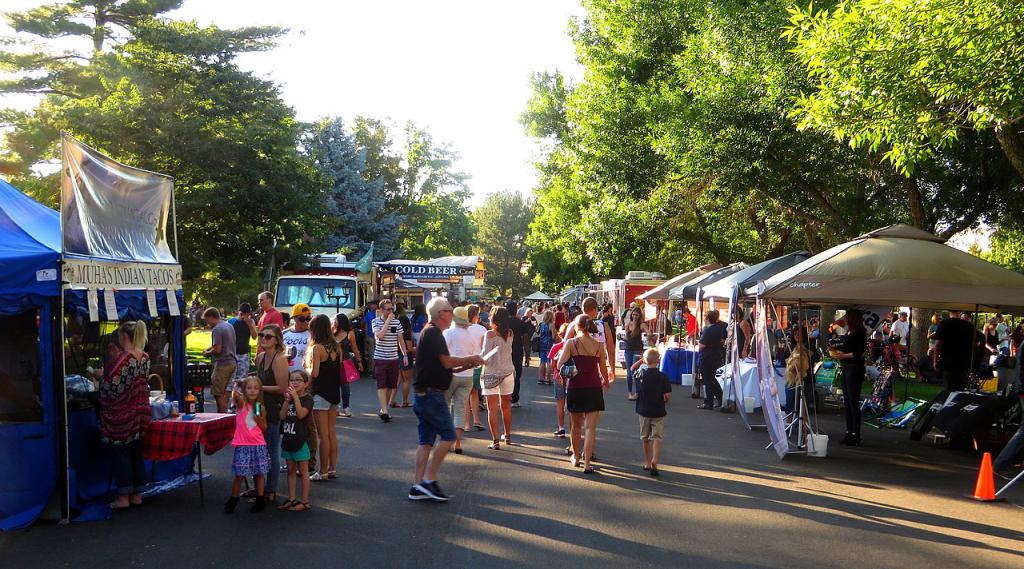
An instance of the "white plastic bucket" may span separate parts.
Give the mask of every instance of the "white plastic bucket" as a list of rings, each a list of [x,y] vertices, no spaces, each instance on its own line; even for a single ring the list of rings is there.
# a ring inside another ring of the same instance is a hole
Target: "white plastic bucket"
[[[755,409],[755,405],[756,401],[754,397],[744,397],[744,409],[747,414],[752,414]]]
[[[810,456],[821,457],[826,457],[829,437],[825,434],[809,434],[807,437],[807,451]]]
[[[682,386],[694,386],[694,377],[692,373],[687,374],[685,373],[681,375]]]

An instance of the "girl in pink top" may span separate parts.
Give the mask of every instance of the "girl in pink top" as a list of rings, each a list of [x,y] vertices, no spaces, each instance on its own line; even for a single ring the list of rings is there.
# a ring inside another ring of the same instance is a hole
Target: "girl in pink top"
[[[248,476],[252,476],[255,480],[257,496],[250,510],[251,514],[261,511],[265,508],[264,488],[266,475],[270,466],[270,459],[264,436],[264,431],[267,425],[266,411],[263,403],[262,385],[258,377],[250,376],[243,382],[241,393],[237,389],[232,393],[237,410],[235,430],[232,442],[234,449],[232,472],[234,476],[231,496],[224,506],[224,511],[227,515],[233,512],[238,503],[242,482]]]

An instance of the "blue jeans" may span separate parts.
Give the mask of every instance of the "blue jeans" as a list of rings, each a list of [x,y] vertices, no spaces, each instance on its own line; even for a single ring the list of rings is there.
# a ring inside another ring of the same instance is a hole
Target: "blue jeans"
[[[641,352],[626,349],[624,353],[624,358],[627,381],[627,393],[634,393],[633,385],[634,381],[631,369],[632,366],[640,356]]]
[[[280,422],[268,422],[265,437],[270,458],[270,470],[267,476],[264,493],[277,493],[277,483],[280,472],[281,460],[281,443]]]
[[[429,391],[425,393],[416,392],[413,401],[413,409],[419,421],[418,425],[419,445],[434,445],[438,436],[443,441],[456,441],[456,435],[453,422],[444,392],[438,391]]]
[[[126,444],[110,445],[112,453],[114,477],[119,495],[127,495],[144,492],[146,484],[146,477],[142,452],[142,443],[141,438]]]
[[[346,409],[350,407],[350,396],[351,392],[350,383],[343,381],[341,385],[342,409]]]
[[[993,468],[998,471],[1008,469],[1012,467],[1015,461],[1024,449],[1024,420],[1022,420],[1021,426],[997,457],[993,464]],[[1024,398],[1021,398],[1020,403],[1022,407],[1022,411],[1024,411]]]

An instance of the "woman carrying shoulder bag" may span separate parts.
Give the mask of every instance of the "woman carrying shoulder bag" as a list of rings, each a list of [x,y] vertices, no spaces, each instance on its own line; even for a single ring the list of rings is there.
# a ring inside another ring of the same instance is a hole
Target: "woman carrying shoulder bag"
[[[566,342],[556,364],[559,371],[571,358],[576,372],[567,378],[566,406],[570,414],[571,463],[577,467],[582,465],[584,474],[592,474],[597,471],[590,464],[593,457],[596,440],[596,429],[600,414],[605,409],[604,394],[610,384],[607,374],[608,364],[607,348],[603,343],[592,337],[597,331],[597,324],[584,314],[577,317],[575,324],[578,335]]]

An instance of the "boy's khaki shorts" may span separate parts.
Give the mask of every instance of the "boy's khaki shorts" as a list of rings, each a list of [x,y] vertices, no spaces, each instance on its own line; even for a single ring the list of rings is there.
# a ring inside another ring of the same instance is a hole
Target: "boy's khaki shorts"
[[[656,417],[656,418],[640,416],[640,436],[641,440],[662,440],[664,428],[664,417]]]

